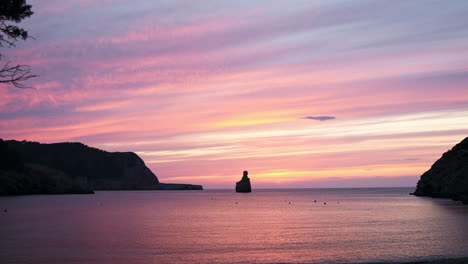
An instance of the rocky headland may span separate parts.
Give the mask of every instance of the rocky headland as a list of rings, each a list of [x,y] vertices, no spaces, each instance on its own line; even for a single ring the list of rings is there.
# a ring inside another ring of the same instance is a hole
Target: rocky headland
[[[35,142],[8,140],[10,141],[0,141],[0,195],[38,194],[87,193],[91,193],[95,190],[202,190],[202,185],[180,184],[168,184],[160,183],[158,179],[139,156],[132,152],[109,152],[87,146],[81,143],[65,143],[43,144]]]
[[[468,204],[468,138],[466,138],[450,150],[443,154],[441,158],[434,163],[431,168],[422,175],[413,194],[417,196],[427,196],[437,198],[448,198]]]

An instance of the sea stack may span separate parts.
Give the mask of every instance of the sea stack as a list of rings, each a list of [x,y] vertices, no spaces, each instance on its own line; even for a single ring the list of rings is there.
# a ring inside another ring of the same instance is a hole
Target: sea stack
[[[236,184],[236,192],[251,192],[251,187],[250,180],[248,177],[248,172],[244,170],[242,179],[238,182]]]
[[[468,204],[468,138],[465,138],[464,140],[442,155],[442,157],[434,163],[430,169],[422,175],[417,185],[414,195],[419,196],[427,196],[437,198],[449,198],[461,201],[466,204]]]

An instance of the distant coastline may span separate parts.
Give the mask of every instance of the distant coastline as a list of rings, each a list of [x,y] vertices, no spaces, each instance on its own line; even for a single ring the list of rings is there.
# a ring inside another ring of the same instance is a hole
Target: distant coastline
[[[160,183],[156,175],[145,165],[143,160],[136,154],[132,152],[109,152],[87,146],[81,143],[62,143],[44,144],[36,142],[10,140],[4,141],[0,138],[0,195],[52,194],[89,194],[97,190],[203,190],[202,185],[166,183]]]

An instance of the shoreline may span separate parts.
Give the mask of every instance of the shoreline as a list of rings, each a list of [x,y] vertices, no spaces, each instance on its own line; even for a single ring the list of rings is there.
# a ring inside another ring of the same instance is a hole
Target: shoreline
[[[338,262],[334,264],[468,264],[468,257],[457,257],[455,258],[447,258],[435,259],[427,260],[405,261],[392,261],[372,262]],[[321,264],[328,263],[330,262],[325,262],[321,263],[308,263],[311,264]]]
[[[468,264],[468,257],[457,257],[455,258],[446,258],[427,260],[405,261],[388,261],[366,262],[331,262],[327,261],[323,262],[305,262],[307,263],[299,262],[302,264]],[[271,264],[298,264],[300,263],[292,262],[280,262],[276,263],[268,263]]]

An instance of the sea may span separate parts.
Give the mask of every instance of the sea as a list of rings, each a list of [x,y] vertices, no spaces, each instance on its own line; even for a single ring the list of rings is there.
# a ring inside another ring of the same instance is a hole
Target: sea
[[[415,188],[366,188],[362,189],[287,189],[255,190],[251,193],[236,193],[232,190],[177,191],[98,191],[93,195],[39,195],[0,197],[0,263],[105,263],[300,263],[391,263],[468,257],[468,206],[450,200],[419,197],[408,195]]]

